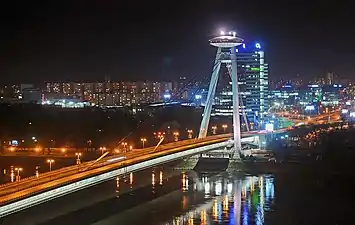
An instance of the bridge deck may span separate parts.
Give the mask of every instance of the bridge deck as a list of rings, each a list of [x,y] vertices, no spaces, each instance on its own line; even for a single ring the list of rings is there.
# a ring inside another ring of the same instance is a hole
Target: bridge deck
[[[0,204],[3,205],[47,190],[93,176],[115,169],[128,165],[133,164],[150,159],[166,155],[185,150],[215,143],[222,142],[229,139],[231,135],[227,134],[228,135],[221,135],[209,137],[202,139],[182,141],[178,143],[173,143],[161,146],[153,153],[154,148],[149,148],[130,152],[124,155],[109,157],[103,162],[99,163],[88,170],[82,170],[90,165],[90,162],[80,166],[73,166],[69,168],[64,168],[64,169],[43,174],[40,178],[34,179],[28,179],[21,182],[13,183],[0,187]],[[117,161],[113,161],[113,159],[122,157],[122,160]]]

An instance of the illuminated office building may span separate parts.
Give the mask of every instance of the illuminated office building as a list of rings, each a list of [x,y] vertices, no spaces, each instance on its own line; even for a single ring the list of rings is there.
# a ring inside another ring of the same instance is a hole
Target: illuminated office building
[[[237,71],[241,102],[240,100],[240,112],[245,112],[247,117],[248,122],[259,123],[263,118],[269,109],[268,98],[269,93],[268,88],[268,64],[266,64],[264,52],[261,45],[258,43],[253,45],[243,44],[237,50],[237,63],[238,67]],[[212,113],[213,116],[232,116],[232,96],[231,85],[229,84],[221,87],[217,91],[214,105],[214,109]]]

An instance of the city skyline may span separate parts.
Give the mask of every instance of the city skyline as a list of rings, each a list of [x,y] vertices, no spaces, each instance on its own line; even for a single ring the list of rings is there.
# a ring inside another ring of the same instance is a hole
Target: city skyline
[[[78,1],[70,5],[50,3],[39,5],[27,3],[15,7],[9,3],[9,13],[13,10],[18,10],[16,20],[3,20],[4,34],[1,40],[0,56],[1,60],[1,82],[22,81],[19,83],[59,80],[97,80],[108,74],[114,80],[125,80],[129,78],[139,80],[146,78],[150,80],[172,80],[182,76],[201,78],[208,75],[211,68],[215,50],[208,45],[208,39],[216,35],[221,28],[234,29],[249,43],[260,42],[267,52],[266,57],[270,65],[270,79],[290,78],[298,74],[303,78],[333,72],[343,77],[350,78],[355,71],[351,63],[355,50],[352,44],[353,32],[347,28],[353,14],[346,12],[351,9],[344,4],[340,7],[324,3],[320,5],[312,4],[305,6],[289,3],[285,5],[266,3],[239,3],[227,1],[217,7],[213,1],[205,1],[204,4],[181,2],[177,5],[170,4],[154,3],[136,5],[131,3],[116,3],[112,2],[98,3]]]

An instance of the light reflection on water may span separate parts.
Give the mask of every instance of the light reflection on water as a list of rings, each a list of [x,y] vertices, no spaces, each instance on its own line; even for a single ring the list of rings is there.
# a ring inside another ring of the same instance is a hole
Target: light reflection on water
[[[274,177],[269,175],[263,175],[261,176],[248,176],[241,179],[230,179],[221,177],[213,181],[212,181],[207,177],[202,177],[199,183],[195,185],[198,187],[203,187],[204,197],[206,201],[202,204],[193,207],[193,209],[179,216],[173,218],[164,224],[169,225],[196,225],[219,224],[242,225],[246,225],[253,224],[260,225],[264,224],[264,219],[265,213],[271,211],[274,199]],[[183,191],[187,191],[189,189],[187,176],[183,173],[182,180],[182,187]],[[183,196],[182,201],[182,208],[186,210],[189,207],[186,196]]]

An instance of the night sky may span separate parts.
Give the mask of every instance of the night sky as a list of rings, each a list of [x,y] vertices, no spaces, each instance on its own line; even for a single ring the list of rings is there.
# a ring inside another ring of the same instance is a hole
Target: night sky
[[[265,48],[267,60],[270,66],[270,79],[289,78],[299,73],[301,77],[308,78],[324,74],[328,71],[334,71],[338,76],[350,78],[355,75],[355,18],[353,5],[339,4],[333,1],[294,1],[244,1],[203,0],[158,1],[90,0],[76,1],[61,1],[13,1],[1,6],[0,65],[0,82],[84,81],[103,80],[105,75],[109,75],[112,80],[143,79],[159,79],[170,80],[182,76],[196,76],[202,79],[210,73],[215,51],[208,43],[208,39],[219,33],[221,28],[234,30],[248,42],[260,42]]]

